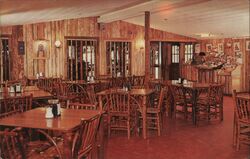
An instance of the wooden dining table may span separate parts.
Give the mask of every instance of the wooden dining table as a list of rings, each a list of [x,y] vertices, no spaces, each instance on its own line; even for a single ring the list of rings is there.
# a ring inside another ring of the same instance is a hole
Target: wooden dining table
[[[37,99],[35,100],[42,99],[49,99],[53,97],[54,96],[50,93],[44,90],[40,89],[36,86],[26,86],[23,91],[24,92],[16,93],[12,92],[4,93],[0,93],[0,100],[1,100],[8,97],[13,97],[24,96],[28,96],[32,94],[33,99]]]
[[[153,89],[132,89],[128,92],[130,92],[130,95],[134,96],[138,96],[142,97],[142,101],[140,107],[142,113],[143,127],[143,138],[146,139],[147,137],[147,117],[146,119],[147,111],[147,107],[149,99],[149,97],[156,91]],[[122,89],[112,88],[110,89],[104,90],[96,94],[98,97],[99,109],[102,110],[103,110],[103,97],[106,97],[106,95],[113,91],[126,91]]]
[[[37,108],[25,112],[13,115],[0,119],[0,125],[5,126],[19,127],[26,128],[38,129],[47,130],[58,131],[62,133],[63,138],[63,142],[62,155],[64,159],[71,159],[72,157],[72,143],[73,139],[74,131],[79,127],[81,120],[87,120],[97,115],[102,113],[101,111],[93,110],[85,110],[65,109],[61,109],[61,116],[59,117],[54,118],[50,119],[46,119],[45,116],[46,111],[45,108]],[[98,159],[99,158],[103,158],[103,146],[100,147]],[[101,140],[99,145],[103,145]],[[103,134],[101,130],[100,129],[101,134]]]
[[[192,97],[192,120],[194,125],[198,124],[197,123],[196,114],[197,107],[198,91],[202,89],[203,92],[208,92],[210,87],[212,86],[210,85],[222,85],[220,84],[203,83],[194,82],[185,80],[185,81],[182,82],[184,83],[179,83],[179,81],[177,80],[172,80],[165,82],[169,85],[171,85],[182,86],[183,88],[188,90],[191,91]]]

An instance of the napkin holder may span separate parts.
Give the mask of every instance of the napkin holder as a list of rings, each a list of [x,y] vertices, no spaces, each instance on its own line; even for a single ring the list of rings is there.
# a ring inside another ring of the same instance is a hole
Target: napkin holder
[[[51,107],[47,107],[46,110],[45,118],[53,118],[54,117],[52,112],[52,108]]]

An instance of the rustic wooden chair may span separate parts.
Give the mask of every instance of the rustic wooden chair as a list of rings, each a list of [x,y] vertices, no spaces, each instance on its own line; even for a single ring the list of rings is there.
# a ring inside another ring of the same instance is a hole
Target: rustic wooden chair
[[[99,126],[101,115],[98,115],[88,120],[82,120],[81,122],[79,131],[75,134],[73,142],[72,153],[73,154],[72,158],[76,159],[87,158],[89,157],[94,149],[94,147],[96,143],[96,138]]]
[[[1,111],[0,118],[7,117],[5,116],[14,115],[12,114],[23,112],[32,109],[32,98],[33,98],[32,94],[28,96],[12,97],[8,97],[4,98],[3,103],[3,108],[1,105]]]
[[[174,116],[176,119],[176,114],[182,114],[185,119],[187,118],[187,107],[185,97],[185,91],[183,86],[181,85],[171,85],[170,87],[172,95],[174,100],[173,99],[174,107]]]
[[[133,78],[132,82],[133,80],[132,84],[132,88],[140,88],[138,89],[143,88],[145,87],[144,84],[145,80],[145,76],[133,76]]]
[[[7,159],[26,159],[26,157],[24,151],[23,145],[21,144],[21,140],[19,135],[18,133],[13,131],[9,131],[8,129],[3,130],[5,131],[0,131],[0,158]]]
[[[163,101],[165,96],[166,88],[162,88],[159,94],[155,94],[155,98],[154,102],[151,103],[153,104],[148,107],[147,108],[147,128],[150,129],[157,130],[157,133],[159,137],[161,134],[163,119]]]
[[[95,91],[95,87],[92,85],[87,85],[86,90],[88,98],[89,99],[86,99],[85,103],[96,104],[97,104],[97,97]]]
[[[69,102],[80,102],[82,103],[89,98],[88,97],[86,90],[80,85],[78,84],[68,84],[64,82],[61,82],[57,84],[57,97],[62,105],[62,107],[66,107],[67,106]]]
[[[96,104],[90,104],[76,103],[69,103],[67,107],[65,108],[70,109],[77,109],[92,110],[96,110],[97,106]]]
[[[234,120],[234,138],[236,146],[237,152],[240,148],[241,143],[242,144],[246,144],[250,145],[250,102],[249,100],[238,97],[236,96],[241,93],[236,93],[236,90],[234,90],[233,93],[235,111],[234,115],[235,119]]]
[[[194,90],[187,88],[185,90],[185,100],[187,108],[187,113],[190,114],[194,112],[196,116],[195,120],[197,120],[194,122],[198,124],[198,122],[203,120],[204,121],[209,121],[211,116],[210,111],[210,102],[209,104],[210,98],[210,91],[206,88],[201,87],[196,90]],[[196,103],[196,107],[194,111],[193,109],[194,99],[193,94],[194,96],[193,91],[196,91],[196,97],[195,101]],[[191,111],[188,111],[188,108],[191,108]]]
[[[210,121],[211,117],[215,117],[217,119],[218,115],[220,119],[221,122],[223,119],[223,85],[219,85],[217,84],[215,85],[211,85],[209,89],[209,95],[208,102],[209,106],[208,110],[209,115],[209,119]]]
[[[108,135],[110,136],[112,130],[123,130],[127,131],[128,137],[128,139],[130,139],[131,133],[132,128],[134,128],[135,124],[133,117],[135,117],[135,113],[134,109],[131,108],[130,101],[130,97],[131,99],[129,92],[121,91],[112,91],[108,96],[107,106],[108,122]]]
[[[56,158],[60,159],[64,158],[62,156],[60,145],[62,145],[62,138],[52,137],[44,130],[36,129],[35,131],[37,136],[39,136],[39,139],[32,140],[34,139],[27,140],[23,140],[23,142],[22,142],[25,148],[25,153],[26,158],[34,159],[47,158]],[[26,131],[22,131],[23,134],[22,135],[24,139],[28,135],[24,132]],[[42,140],[40,139],[41,137],[42,139]],[[21,131],[20,129],[19,131]]]

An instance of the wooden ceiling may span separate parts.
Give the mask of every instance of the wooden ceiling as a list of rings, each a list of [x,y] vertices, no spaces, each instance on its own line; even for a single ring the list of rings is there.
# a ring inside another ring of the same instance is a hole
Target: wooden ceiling
[[[99,16],[99,22],[106,23],[118,20],[124,20],[135,24],[144,25],[144,11],[151,11],[151,27],[170,32],[197,38],[214,38],[237,37],[249,37],[250,20],[249,16],[250,12],[249,0],[0,0],[0,25],[3,26],[42,22],[46,21],[76,18],[94,16]]]

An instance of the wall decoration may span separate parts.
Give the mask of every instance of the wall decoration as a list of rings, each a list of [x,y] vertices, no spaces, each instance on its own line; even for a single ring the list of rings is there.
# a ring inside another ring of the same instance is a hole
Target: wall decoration
[[[34,40],[33,50],[34,48],[34,53],[36,58],[47,58],[49,55],[49,48],[48,41],[46,40],[36,40],[35,42]]]
[[[246,43],[246,51],[250,51],[250,40],[247,40]]]
[[[226,44],[227,48],[231,48],[232,44],[229,42]]]
[[[223,43],[218,43],[218,53],[223,53],[224,51],[224,47]]]
[[[35,40],[33,44],[33,51],[34,55],[33,62],[33,76],[37,77],[42,76],[46,76],[46,72],[47,68],[46,66],[46,62],[49,56],[49,41],[47,40]]]
[[[206,52],[209,53],[212,51],[212,44],[206,44]]]
[[[25,48],[24,41],[18,41],[18,54],[20,55],[24,55],[25,53]]]
[[[238,64],[242,64],[243,62],[242,56],[242,52],[235,52],[235,57]]]
[[[234,52],[239,52],[240,50],[240,42],[235,42],[234,44],[233,42]]]
[[[195,44],[195,53],[200,53],[201,52],[200,49],[200,44]]]

